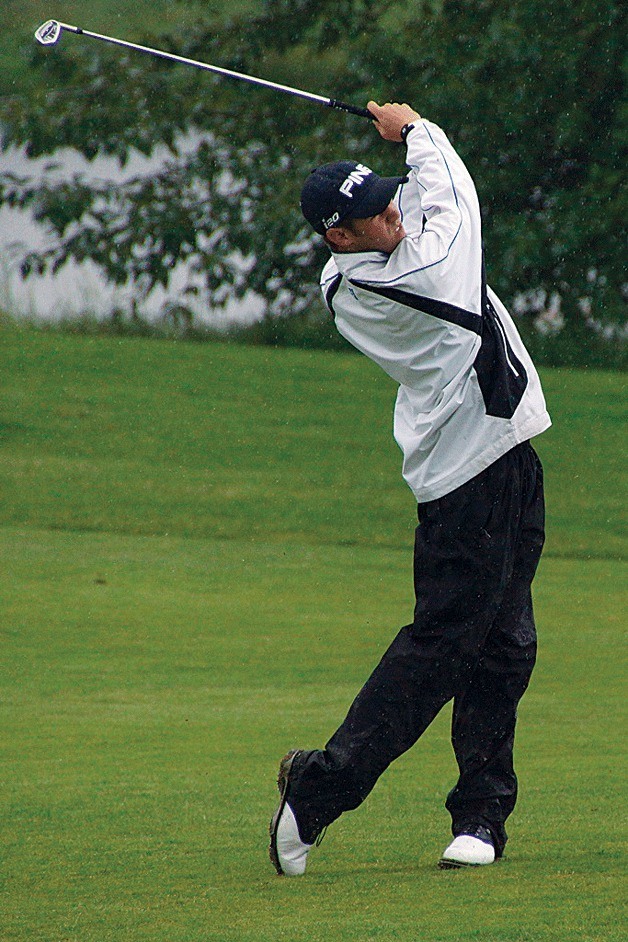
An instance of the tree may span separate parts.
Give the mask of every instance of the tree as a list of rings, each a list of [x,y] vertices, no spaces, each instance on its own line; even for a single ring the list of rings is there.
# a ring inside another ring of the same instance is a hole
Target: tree
[[[564,325],[563,335],[590,343],[592,327],[618,336],[627,289],[620,262],[625,243],[626,194],[621,185],[626,148],[624,13],[619,1],[558,0],[550,5],[533,0],[511,5],[492,0],[376,3],[372,0],[262,0],[253,15],[203,20],[185,34],[155,37],[152,43],[181,54],[363,104],[368,100],[408,100],[447,130],[474,175],[482,201],[489,278],[500,294],[550,333]],[[303,177],[319,162],[355,154],[382,172],[399,172],[403,150],[383,147],[367,122],[283,96],[154,61],[137,53],[121,54],[85,41],[78,56],[58,49],[33,52],[43,89],[33,97],[3,103],[3,144],[24,143],[32,154],[49,153],[63,144],[75,147],[90,158],[104,152],[125,160],[133,146],[147,153],[164,142],[173,152],[173,164],[154,178],[130,180],[124,187],[35,184],[13,178],[3,180],[2,197],[13,205],[28,206],[54,229],[56,243],[47,253],[33,253],[24,260],[24,271],[60,267],[67,258],[92,258],[118,284],[134,278],[141,298],[156,284],[166,284],[176,260],[187,259],[203,283],[210,306],[252,288],[264,300],[268,318],[303,312],[318,302],[317,276],[327,252],[301,219],[297,199]],[[198,143],[180,153],[177,136],[193,131]]]

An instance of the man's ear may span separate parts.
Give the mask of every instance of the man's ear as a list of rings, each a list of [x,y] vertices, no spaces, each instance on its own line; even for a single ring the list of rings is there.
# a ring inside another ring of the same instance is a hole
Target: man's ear
[[[332,249],[339,252],[346,251],[351,246],[352,234],[350,230],[343,226],[329,228],[325,234],[326,240]]]

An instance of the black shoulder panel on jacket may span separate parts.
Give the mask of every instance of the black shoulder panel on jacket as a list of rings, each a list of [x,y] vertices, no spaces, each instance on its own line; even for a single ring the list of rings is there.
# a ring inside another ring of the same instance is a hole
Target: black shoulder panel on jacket
[[[382,296],[396,302],[453,324],[478,334],[482,332],[482,319],[479,315],[443,301],[413,294],[402,289],[370,284],[370,283],[351,279],[351,284],[363,289]]]
[[[331,314],[335,316],[335,312],[333,308],[333,300],[340,286],[342,276],[339,272],[333,279],[327,287],[325,291],[325,300]]]

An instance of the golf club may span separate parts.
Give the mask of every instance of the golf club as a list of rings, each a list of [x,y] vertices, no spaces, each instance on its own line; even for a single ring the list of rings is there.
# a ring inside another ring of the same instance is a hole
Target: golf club
[[[115,45],[144,52],[160,58],[195,67],[221,75],[290,94],[294,96],[317,102],[326,106],[371,119],[373,115],[366,109],[277,83],[187,58],[171,53],[97,33],[54,20],[48,20],[37,29],[34,36],[40,44],[45,46],[54,45],[59,39],[63,30],[96,39]]]

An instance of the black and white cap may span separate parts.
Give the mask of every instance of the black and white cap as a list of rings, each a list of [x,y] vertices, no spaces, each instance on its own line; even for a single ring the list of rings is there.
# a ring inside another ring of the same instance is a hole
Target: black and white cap
[[[394,196],[399,185],[407,181],[407,177],[381,177],[363,164],[348,160],[342,160],[323,165],[312,171],[306,180],[301,193],[301,209],[304,216],[317,233],[323,234],[329,229],[348,219],[368,218],[384,211]]]

